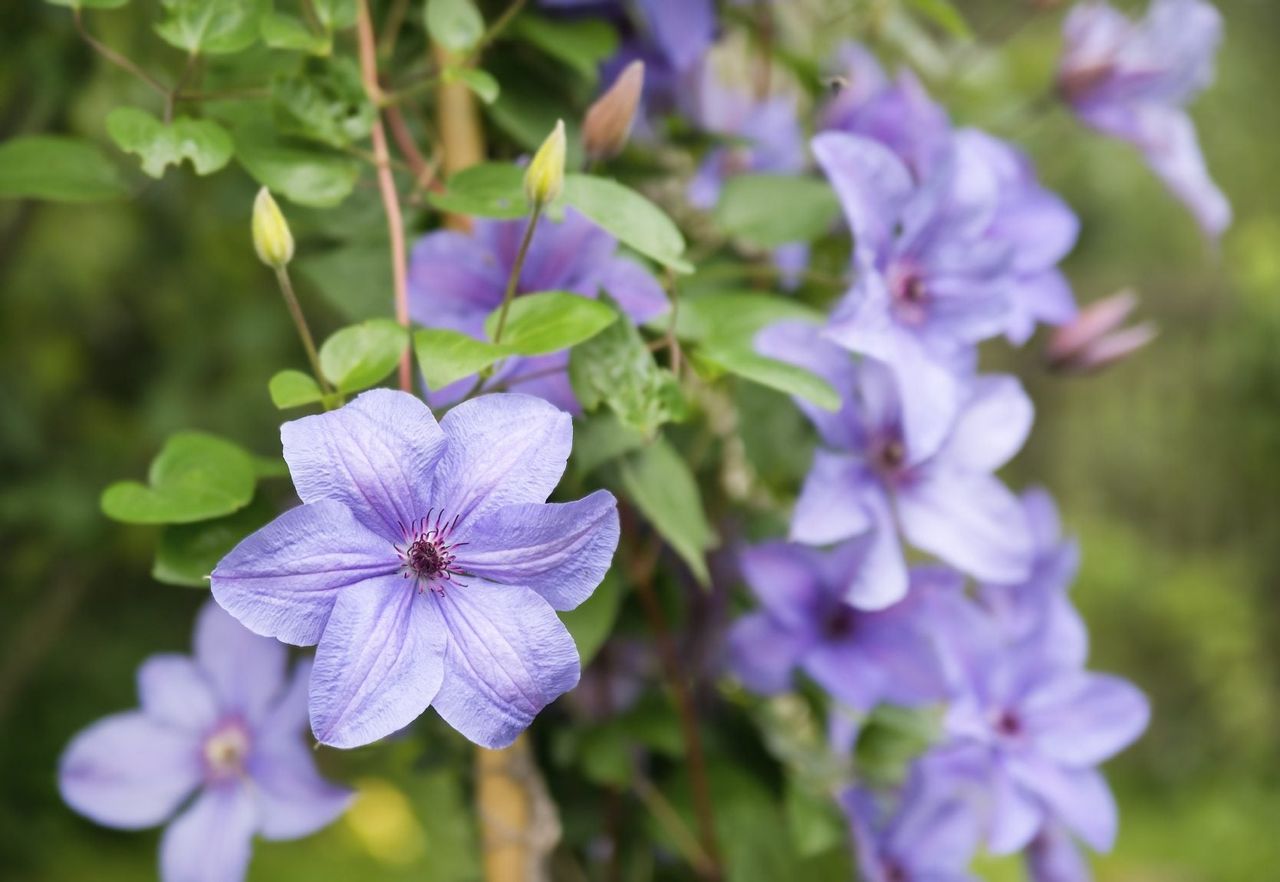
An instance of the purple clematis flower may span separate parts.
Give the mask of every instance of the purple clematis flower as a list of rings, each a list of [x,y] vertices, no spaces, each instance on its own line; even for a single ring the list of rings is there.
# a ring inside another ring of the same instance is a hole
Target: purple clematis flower
[[[920,761],[937,780],[970,789],[985,814],[987,847],[998,855],[1026,848],[1047,825],[1060,824],[1096,850],[1108,850],[1114,841],[1118,821],[1113,797],[1097,766],[1131,744],[1146,727],[1150,712],[1144,695],[1126,680],[1061,664],[1038,644],[1010,644],[993,622],[984,628],[981,614],[964,614],[956,608],[969,602],[952,595],[940,645],[954,679],[955,693],[943,726],[949,742]]]
[[[426,326],[447,328],[485,339],[484,320],[501,304],[527,220],[496,221],[476,219],[471,235],[443,229],[424,236],[413,249],[408,270],[410,313],[415,321]],[[604,290],[634,322],[645,321],[662,314],[670,307],[660,284],[642,265],[617,253],[617,240],[577,212],[569,208],[560,223],[543,218],[536,229],[517,285],[516,294],[558,290],[594,297]],[[568,353],[508,359],[489,381],[515,387],[518,391],[543,398],[562,409],[576,411],[578,406],[567,377]],[[451,403],[461,397],[474,381],[467,378],[428,396],[434,407]]]
[[[1025,860],[1028,876],[1031,882],[1091,882],[1092,876],[1087,863],[1079,847],[1069,834],[1059,824],[1049,824],[1044,827],[1026,849]]]
[[[834,414],[797,400],[816,427],[822,442],[793,514],[790,539],[810,545],[827,545],[870,531],[875,549],[865,558],[866,578],[880,589],[882,603],[902,597],[907,589],[906,566],[898,539],[899,528],[908,541],[963,572],[991,582],[1020,582],[1029,576],[1034,548],[1020,501],[991,474],[1020,449],[1032,425],[1032,405],[1015,377],[999,375],[974,377],[967,382],[955,419],[940,431],[935,420],[913,420],[904,407],[897,380],[887,366],[867,357],[856,364],[847,352],[825,340],[819,327],[787,321],[764,329],[755,342],[761,354],[798,365],[829,381],[845,404]]]
[[[976,882],[977,878],[967,871],[978,843],[978,824],[971,806],[953,792],[938,792],[925,776],[916,773],[910,776],[897,802],[896,810],[889,814],[872,793],[860,787],[849,788],[839,799],[849,821],[861,877],[866,882]]]
[[[1215,7],[1204,0],[1153,0],[1144,19],[1136,22],[1103,2],[1082,2],[1068,14],[1064,26],[1065,46],[1058,73],[1058,89],[1084,123],[1102,132],[1135,145],[1168,188],[1189,208],[1208,236],[1218,237],[1231,223],[1231,208],[1226,198],[1210,178],[1186,104],[1213,80],[1213,61],[1222,36],[1222,19]]]
[[[872,546],[862,539],[847,542],[828,552],[779,541],[748,548],[741,556],[742,574],[763,608],[736,621],[729,635],[729,664],[748,688],[765,695],[788,690],[794,670],[799,667],[832,696],[850,708],[865,713],[882,701],[911,707],[945,697],[943,674],[921,620],[922,607],[909,597],[883,609],[882,587],[868,578],[872,573],[862,565]],[[918,579],[932,578],[929,571],[920,571]]]
[[[242,541],[211,574],[214,598],[251,630],[297,645],[318,644],[310,694],[311,726],[320,742],[343,748],[367,744],[406,726],[430,705],[460,733],[486,748],[508,745],[541,709],[579,681],[579,659],[573,640],[554,612],[574,608],[594,592],[610,564],[619,533],[615,499],[604,490],[570,503],[545,504],[561,476],[571,445],[571,418],[540,399],[515,394],[483,396],[458,405],[438,424],[426,406],[408,393],[373,389],[336,411],[285,423],[281,430],[285,457],[302,504]]]
[[[314,766],[313,753],[300,737],[306,720],[306,699],[311,662],[300,662],[288,677],[286,646],[250,633],[211,602],[199,613],[194,640],[194,658],[170,653],[150,657],[137,672],[141,709],[106,717],[77,735],[61,756],[58,785],[65,801],[79,813],[102,825],[130,830],[154,827],[177,815],[162,836],[159,873],[166,882],[243,879],[255,834],[269,840],[291,840],[312,834],[338,818],[349,804],[351,793],[323,780]]]

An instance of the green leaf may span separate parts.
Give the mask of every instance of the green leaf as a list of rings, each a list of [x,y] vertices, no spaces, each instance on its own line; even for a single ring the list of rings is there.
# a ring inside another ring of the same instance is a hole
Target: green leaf
[[[662,438],[623,459],[619,471],[621,486],[626,496],[688,565],[699,582],[705,586],[709,584],[709,575],[704,554],[716,545],[717,538],[704,513],[700,492],[695,477],[677,450]]]
[[[425,12],[425,21],[427,29],[433,40],[447,49],[457,52],[468,50],[477,44],[484,34],[485,26],[483,18],[471,0],[428,0]]]
[[[168,165],[180,165],[184,159],[189,160],[197,174],[206,175],[218,171],[231,160],[234,150],[233,140],[224,128],[212,120],[178,117],[167,125],[145,111],[130,107],[119,107],[110,112],[105,122],[108,133],[121,150],[139,156],[144,173],[154,178],[162,178]]]
[[[681,299],[676,318],[676,333],[680,339],[690,341],[717,339],[753,341],[756,334],[766,326],[782,321],[803,321],[820,325],[824,320],[822,313],[793,299],[754,291],[737,292],[719,292]]]
[[[664,212],[645,197],[613,180],[580,174],[566,175],[564,191],[564,200],[634,250],[679,272],[691,272],[693,267],[682,258],[685,247],[684,239],[676,225]]]
[[[294,260],[299,275],[348,320],[355,321],[386,315],[393,304],[393,284],[389,256],[389,246],[386,239],[370,239],[345,244],[317,254],[309,254]]]
[[[510,348],[477,339],[463,333],[445,329],[427,328],[416,331],[413,336],[413,343],[419,367],[430,391],[437,391],[461,379],[472,376],[513,352]]]
[[[358,161],[342,155],[294,146],[278,139],[269,131],[257,126],[247,126],[236,130],[234,134],[236,158],[256,181],[297,204],[323,208],[332,207],[342,202],[353,190],[360,173]]]
[[[600,412],[580,418],[575,425],[572,461],[577,474],[584,477],[600,466],[624,454],[643,447],[648,439],[643,433],[622,424],[612,412]]]
[[[191,54],[232,54],[246,49],[258,39],[263,0],[161,0],[167,17],[155,27],[156,32],[170,44]]]
[[[596,336],[571,350],[569,371],[572,387],[584,410],[590,412],[603,404],[616,414],[621,425],[651,438],[663,423],[684,419],[686,407],[677,380],[671,372],[657,366],[639,331],[624,316]]]
[[[570,21],[549,19],[538,15],[527,13],[518,17],[512,24],[511,33],[564,63],[592,83],[597,79],[599,63],[615,54],[618,43],[617,32],[604,20],[592,18]]]
[[[297,370],[288,369],[277,372],[270,380],[268,386],[270,397],[275,407],[282,409],[297,407],[322,401],[324,396],[315,379],[310,375]]]
[[[313,4],[317,17],[325,28],[329,30],[342,30],[353,26],[357,19],[357,0],[313,0]]]
[[[590,597],[575,609],[558,613],[560,618],[575,640],[583,669],[591,662],[612,631],[624,596],[624,580],[611,569]]]
[[[443,193],[428,193],[427,200],[432,206],[444,212],[490,218],[511,219],[525,216],[529,212],[528,202],[523,189],[523,170],[511,163],[482,163],[457,172],[449,178],[446,188]]]
[[[563,291],[549,291],[521,295],[512,300],[500,344],[521,355],[541,355],[561,351],[591,338],[619,319],[618,313],[606,303]],[[486,317],[485,330],[490,339],[494,338],[502,308],[498,307]]]
[[[470,90],[486,104],[492,104],[498,97],[500,93],[499,83],[492,75],[483,70],[472,68],[465,68],[449,67],[443,71],[443,82],[449,82],[460,81],[467,85]]]
[[[260,35],[264,43],[271,48],[298,51],[320,56],[328,56],[332,50],[332,35],[314,32],[305,22],[295,16],[272,11],[264,14],[260,21]]]
[[[381,381],[394,369],[409,345],[408,330],[392,319],[376,318],[337,331],[322,344],[319,353],[320,366],[326,378],[343,394],[367,388]]]
[[[961,39],[968,39],[972,38],[972,32],[963,15],[950,0],[906,0],[907,4],[913,8],[918,14],[934,23],[954,37]]]
[[[766,174],[745,174],[730,177],[726,182],[715,210],[715,219],[728,234],[754,246],[772,248],[788,243],[814,240],[829,232],[841,212],[838,201],[829,185],[817,178]]]
[[[102,495],[101,506],[107,516],[122,522],[140,524],[188,523],[205,520],[229,514],[247,505],[253,496],[255,473],[253,461],[249,454],[237,445],[212,435],[199,432],[183,432],[170,436],[149,469],[149,487],[132,481],[118,482],[108,487]]]
[[[804,399],[826,410],[834,412],[840,409],[842,402],[836,390],[825,380],[806,370],[791,364],[761,355],[748,345],[723,342],[707,342],[698,347],[696,353],[699,359],[709,362],[721,369],[754,382]]]
[[[91,202],[115,200],[128,195],[129,191],[117,167],[100,148],[89,142],[69,137],[38,135],[19,137],[0,143],[0,198],[30,198],[61,202]]]
[[[295,135],[324,143],[335,148],[344,148],[369,136],[376,114],[364,91],[356,63],[349,58],[339,57],[324,63],[322,69],[305,74],[277,77],[272,84],[272,110],[277,129],[285,135]]]
[[[52,5],[74,8],[90,8],[109,9],[118,8],[125,5],[130,0],[45,0]]]
[[[152,577],[160,582],[173,585],[208,588],[208,577],[214,567],[237,544],[249,534],[269,521],[275,513],[274,508],[259,494],[251,504],[228,516],[189,524],[174,524],[166,526],[161,532],[152,568]]]

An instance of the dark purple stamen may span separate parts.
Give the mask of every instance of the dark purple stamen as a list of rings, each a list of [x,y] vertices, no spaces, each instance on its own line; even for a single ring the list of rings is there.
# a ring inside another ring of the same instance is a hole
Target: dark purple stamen
[[[1022,730],[1022,723],[1019,717],[1015,712],[1006,709],[1000,713],[996,720],[995,725],[996,731],[1000,734],[1007,737],[1015,737],[1021,734]]]
[[[857,614],[853,608],[842,603],[836,607],[828,614],[823,623],[823,634],[830,639],[836,639],[845,638],[851,635],[856,624]]]
[[[444,595],[445,583],[461,584],[455,577],[468,575],[456,565],[457,549],[469,543],[450,541],[459,519],[445,520],[443,510],[431,509],[426,517],[411,522],[407,527],[400,525],[406,544],[394,546],[404,565],[403,578],[414,578],[419,594],[429,587],[438,594]],[[434,520],[431,512],[436,512]]]

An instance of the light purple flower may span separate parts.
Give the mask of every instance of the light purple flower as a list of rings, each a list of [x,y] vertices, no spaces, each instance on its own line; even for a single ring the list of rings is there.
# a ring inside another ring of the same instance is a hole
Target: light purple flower
[[[1183,107],[1212,81],[1214,57],[1222,36],[1222,18],[1214,6],[1204,0],[1153,0],[1144,19],[1135,22],[1103,2],[1080,2],[1067,17],[1064,26],[1065,46],[1058,73],[1059,91],[1086,125],[1136,146],[1168,188],[1188,206],[1206,235],[1218,237],[1231,223],[1231,209],[1226,197],[1210,179],[1192,121]]]
[[[530,724],[535,714],[579,680],[579,660],[574,642],[554,611],[574,608],[591,595],[608,569],[619,535],[615,499],[601,490],[575,502],[544,504],[561,477],[571,445],[571,418],[540,399],[514,394],[481,396],[454,407],[439,425],[423,403],[405,392],[370,390],[340,409],[282,425],[283,448],[301,504],[244,540],[213,570],[212,589],[216,600],[251,630],[297,645],[318,645],[310,693],[310,716],[314,734],[324,744],[352,748],[388,735],[415,720],[429,705],[464,736],[486,747],[506,746]]]
[[[868,138],[828,132],[813,139],[814,153],[837,192],[854,237],[855,284],[833,313],[827,334],[844,347],[886,363],[911,390],[910,402],[920,417],[928,416],[945,425],[954,418],[962,388],[953,365],[967,356],[975,343],[1003,332],[1008,325],[1010,285],[1013,274],[1014,250],[1011,243],[986,236],[999,207],[1000,185],[992,168],[973,151],[951,147],[931,167],[928,178],[918,184],[902,161],[883,145]]]
[[[977,882],[968,869],[978,843],[978,823],[971,806],[953,792],[934,789],[927,778],[917,773],[910,776],[891,813],[873,793],[861,788],[850,788],[839,799],[849,821],[861,877],[866,882]]]
[[[819,327],[789,322],[768,327],[756,338],[757,349],[763,354],[804,367],[830,382],[845,404],[834,414],[797,400],[816,427],[822,442],[796,505],[791,524],[791,540],[822,546],[870,531],[875,551],[865,558],[866,578],[878,587],[883,603],[902,597],[907,589],[906,566],[898,539],[899,530],[911,544],[982,580],[1019,583],[1029,575],[1034,548],[1023,510],[1017,498],[992,474],[1020,449],[1031,427],[1033,407],[1015,377],[999,375],[973,377],[965,382],[955,417],[947,426],[925,417],[912,422],[893,373],[884,365],[867,357],[857,364],[847,352],[825,340]]]
[[[941,699],[946,694],[942,672],[921,621],[921,607],[909,597],[885,608],[882,587],[871,579],[875,572],[863,566],[866,556],[874,550],[866,539],[850,541],[827,552],[777,541],[749,548],[740,556],[743,575],[763,609],[740,618],[729,632],[729,665],[749,689],[772,695],[790,688],[794,671],[799,668],[842,704],[864,713],[883,701],[909,707]]]
[[[130,830],[154,827],[174,818],[162,835],[159,873],[166,882],[209,880],[228,882],[244,878],[255,834],[272,841],[302,838],[328,825],[346,809],[351,793],[320,778],[303,737],[310,661],[300,662],[288,676],[286,646],[246,631],[212,602],[202,608],[195,631],[193,657],[174,654],[152,655],[137,672],[140,709],[106,717],[75,736],[61,757],[58,784],[64,800],[79,813],[102,825]]]
[[[1093,877],[1082,852],[1070,835],[1059,824],[1047,824],[1028,846],[1025,852],[1025,861],[1029,879],[1033,882],[1091,882]]]
[[[417,242],[410,257],[408,273],[411,318],[424,326],[453,329],[485,340],[484,319],[501,304],[527,220],[501,221],[477,219],[471,234],[445,230],[430,233]],[[637,323],[661,315],[670,306],[659,283],[642,264],[618,254],[616,239],[577,212],[569,208],[560,223],[544,218],[538,223],[518,282],[516,294],[556,290],[594,297],[604,290]],[[562,409],[577,411],[577,404],[567,377],[568,353],[555,353],[550,355],[507,359],[489,382],[514,386],[520,392],[543,398]],[[430,395],[430,402],[437,407],[458,400],[474,382],[468,378]]]

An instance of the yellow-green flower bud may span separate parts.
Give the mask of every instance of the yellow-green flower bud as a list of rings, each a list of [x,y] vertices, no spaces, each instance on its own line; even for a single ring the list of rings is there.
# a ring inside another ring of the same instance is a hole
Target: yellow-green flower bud
[[[566,140],[563,121],[557,121],[556,126],[536,152],[527,169],[524,178],[524,189],[529,200],[537,207],[542,207],[555,200],[563,191],[566,144]]]
[[[591,105],[584,118],[582,132],[584,149],[588,158],[594,161],[610,159],[621,152],[629,136],[643,88],[644,78],[644,63],[637,59],[626,67],[608,90]]]
[[[278,205],[266,187],[261,187],[255,199],[252,220],[252,232],[255,249],[260,259],[267,265],[276,269],[281,269],[289,263],[294,253],[294,241],[286,220]]]

